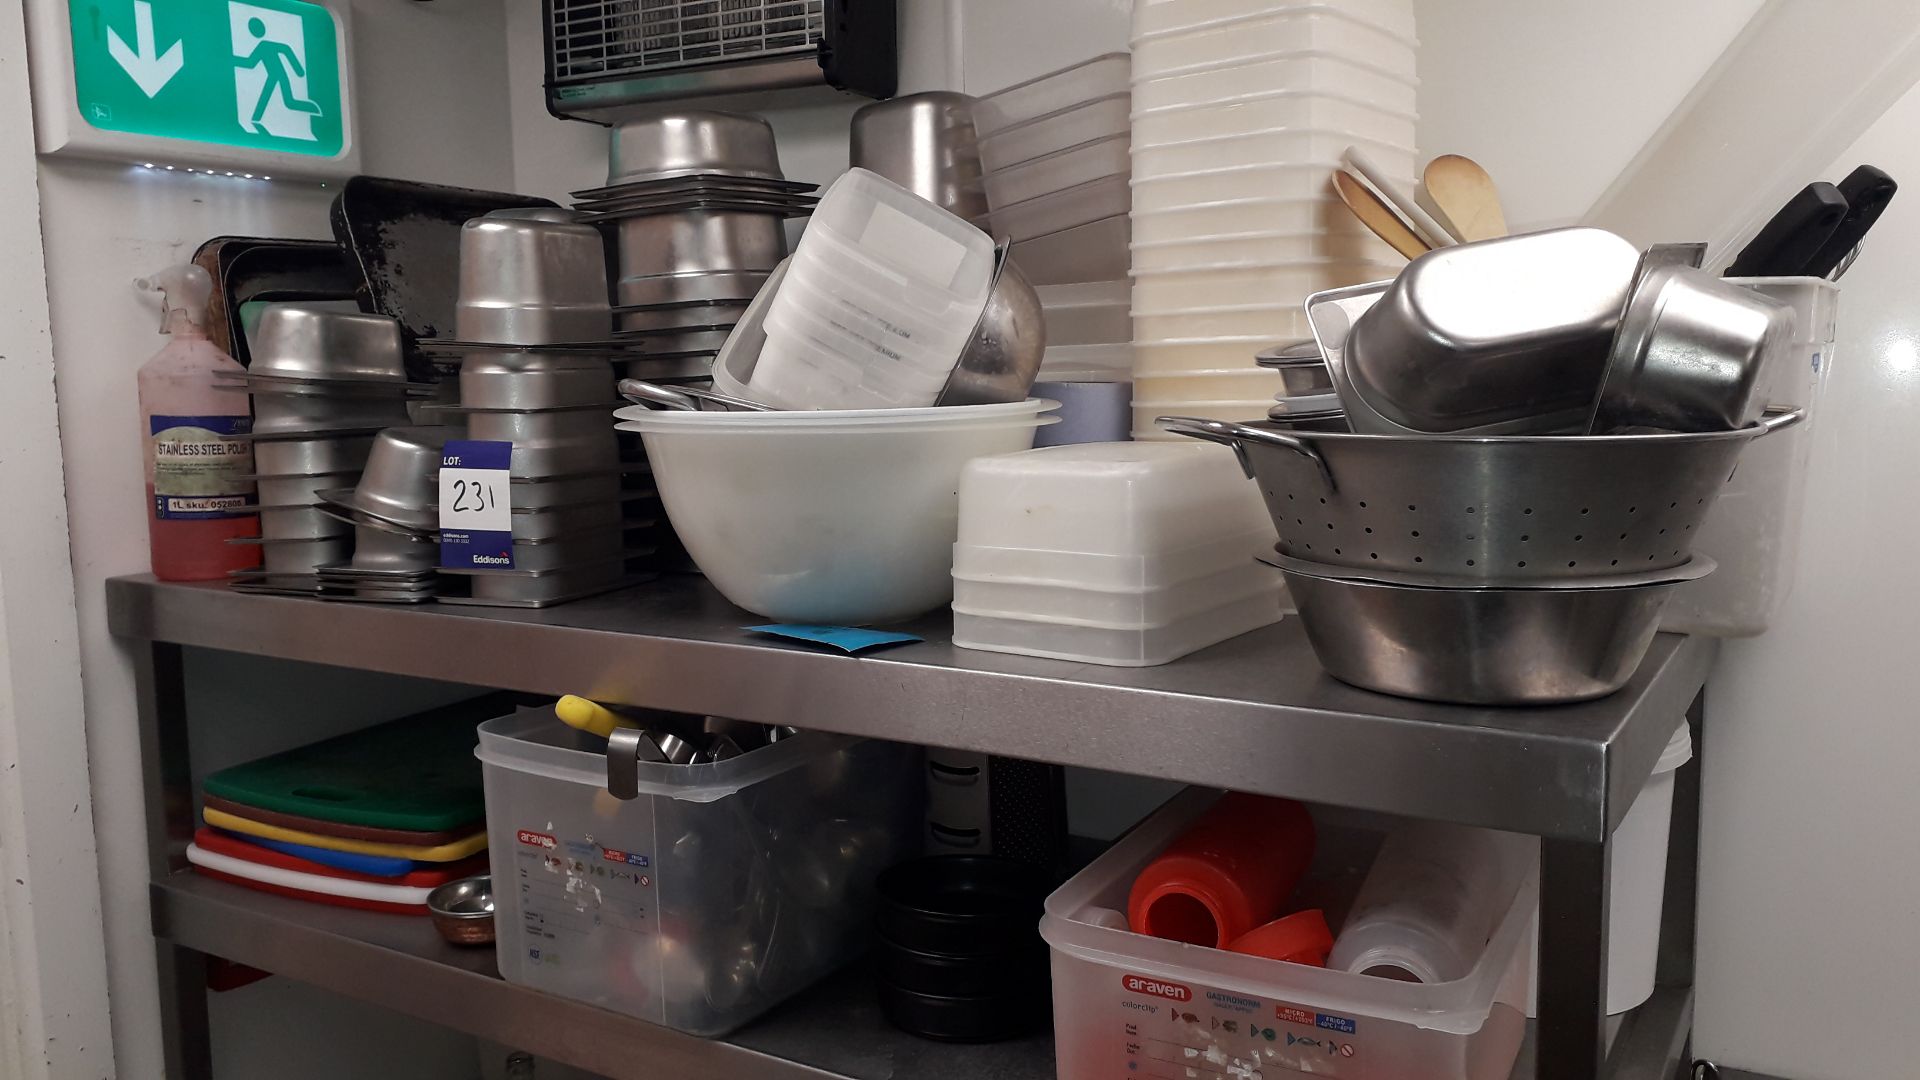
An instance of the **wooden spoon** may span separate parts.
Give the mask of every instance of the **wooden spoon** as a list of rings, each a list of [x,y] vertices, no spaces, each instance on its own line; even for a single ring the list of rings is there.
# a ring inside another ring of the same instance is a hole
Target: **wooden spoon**
[[[1437,157],[1427,165],[1423,177],[1422,204],[1465,242],[1469,242],[1506,236],[1508,232],[1495,184],[1489,175],[1479,164],[1464,156],[1450,154]]]
[[[1338,195],[1359,221],[1407,259],[1414,259],[1430,250],[1429,246],[1413,232],[1390,207],[1352,175],[1341,169],[1333,171],[1333,182]]]

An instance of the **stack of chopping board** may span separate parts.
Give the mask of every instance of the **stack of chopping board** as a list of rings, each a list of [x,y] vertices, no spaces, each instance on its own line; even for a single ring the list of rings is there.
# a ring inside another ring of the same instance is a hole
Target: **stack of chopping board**
[[[499,712],[498,704],[464,704],[396,721],[216,772],[203,782],[203,822],[186,854],[199,873],[246,887],[325,904],[408,914],[425,914],[425,895],[440,884],[488,871],[483,791],[480,767],[473,755],[476,723]]]

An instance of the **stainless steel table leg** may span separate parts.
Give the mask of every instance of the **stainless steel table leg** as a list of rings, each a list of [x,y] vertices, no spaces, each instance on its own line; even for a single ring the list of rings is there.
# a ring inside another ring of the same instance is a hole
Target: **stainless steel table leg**
[[[1607,917],[1605,897],[1612,851],[1611,839],[1601,843],[1543,839],[1541,850],[1537,1055],[1535,1075],[1545,1080],[1595,1080],[1604,1075],[1607,978]]]
[[[194,814],[181,646],[162,643],[136,643],[134,647],[143,769],[143,791],[149,838],[149,875],[156,881],[185,866],[184,852],[193,832]],[[166,1074],[168,1080],[210,1080],[213,1075],[207,1002],[205,956],[164,942],[156,942]]]

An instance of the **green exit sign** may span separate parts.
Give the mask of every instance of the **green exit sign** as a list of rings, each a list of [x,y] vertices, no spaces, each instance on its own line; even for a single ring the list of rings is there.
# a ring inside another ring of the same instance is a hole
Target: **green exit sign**
[[[336,15],[320,4],[286,0],[69,0],[74,107],[83,123],[101,132],[185,141],[283,155],[331,158],[340,157],[350,142],[343,37]]]

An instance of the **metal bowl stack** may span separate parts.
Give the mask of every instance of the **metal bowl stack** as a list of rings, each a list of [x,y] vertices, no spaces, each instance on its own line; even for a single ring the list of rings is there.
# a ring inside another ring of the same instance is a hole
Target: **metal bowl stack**
[[[344,563],[353,549],[353,526],[325,512],[318,492],[355,484],[368,458],[375,433],[388,426],[409,423],[408,403],[431,394],[431,387],[406,380],[399,324],[394,319],[314,305],[278,304],[266,308],[252,337],[252,367],[229,381],[249,391],[255,418],[252,436],[262,524],[261,537],[235,541],[263,546],[263,568],[236,573],[232,586],[247,591],[315,595],[321,591],[320,568]]]
[[[705,375],[718,348],[771,271],[788,253],[784,219],[809,213],[817,186],[783,179],[771,126],[757,117],[710,111],[685,111],[629,122],[613,129],[608,186],[574,193],[586,221],[611,226],[617,238],[616,335],[642,355],[625,362],[625,376],[657,382]]]

